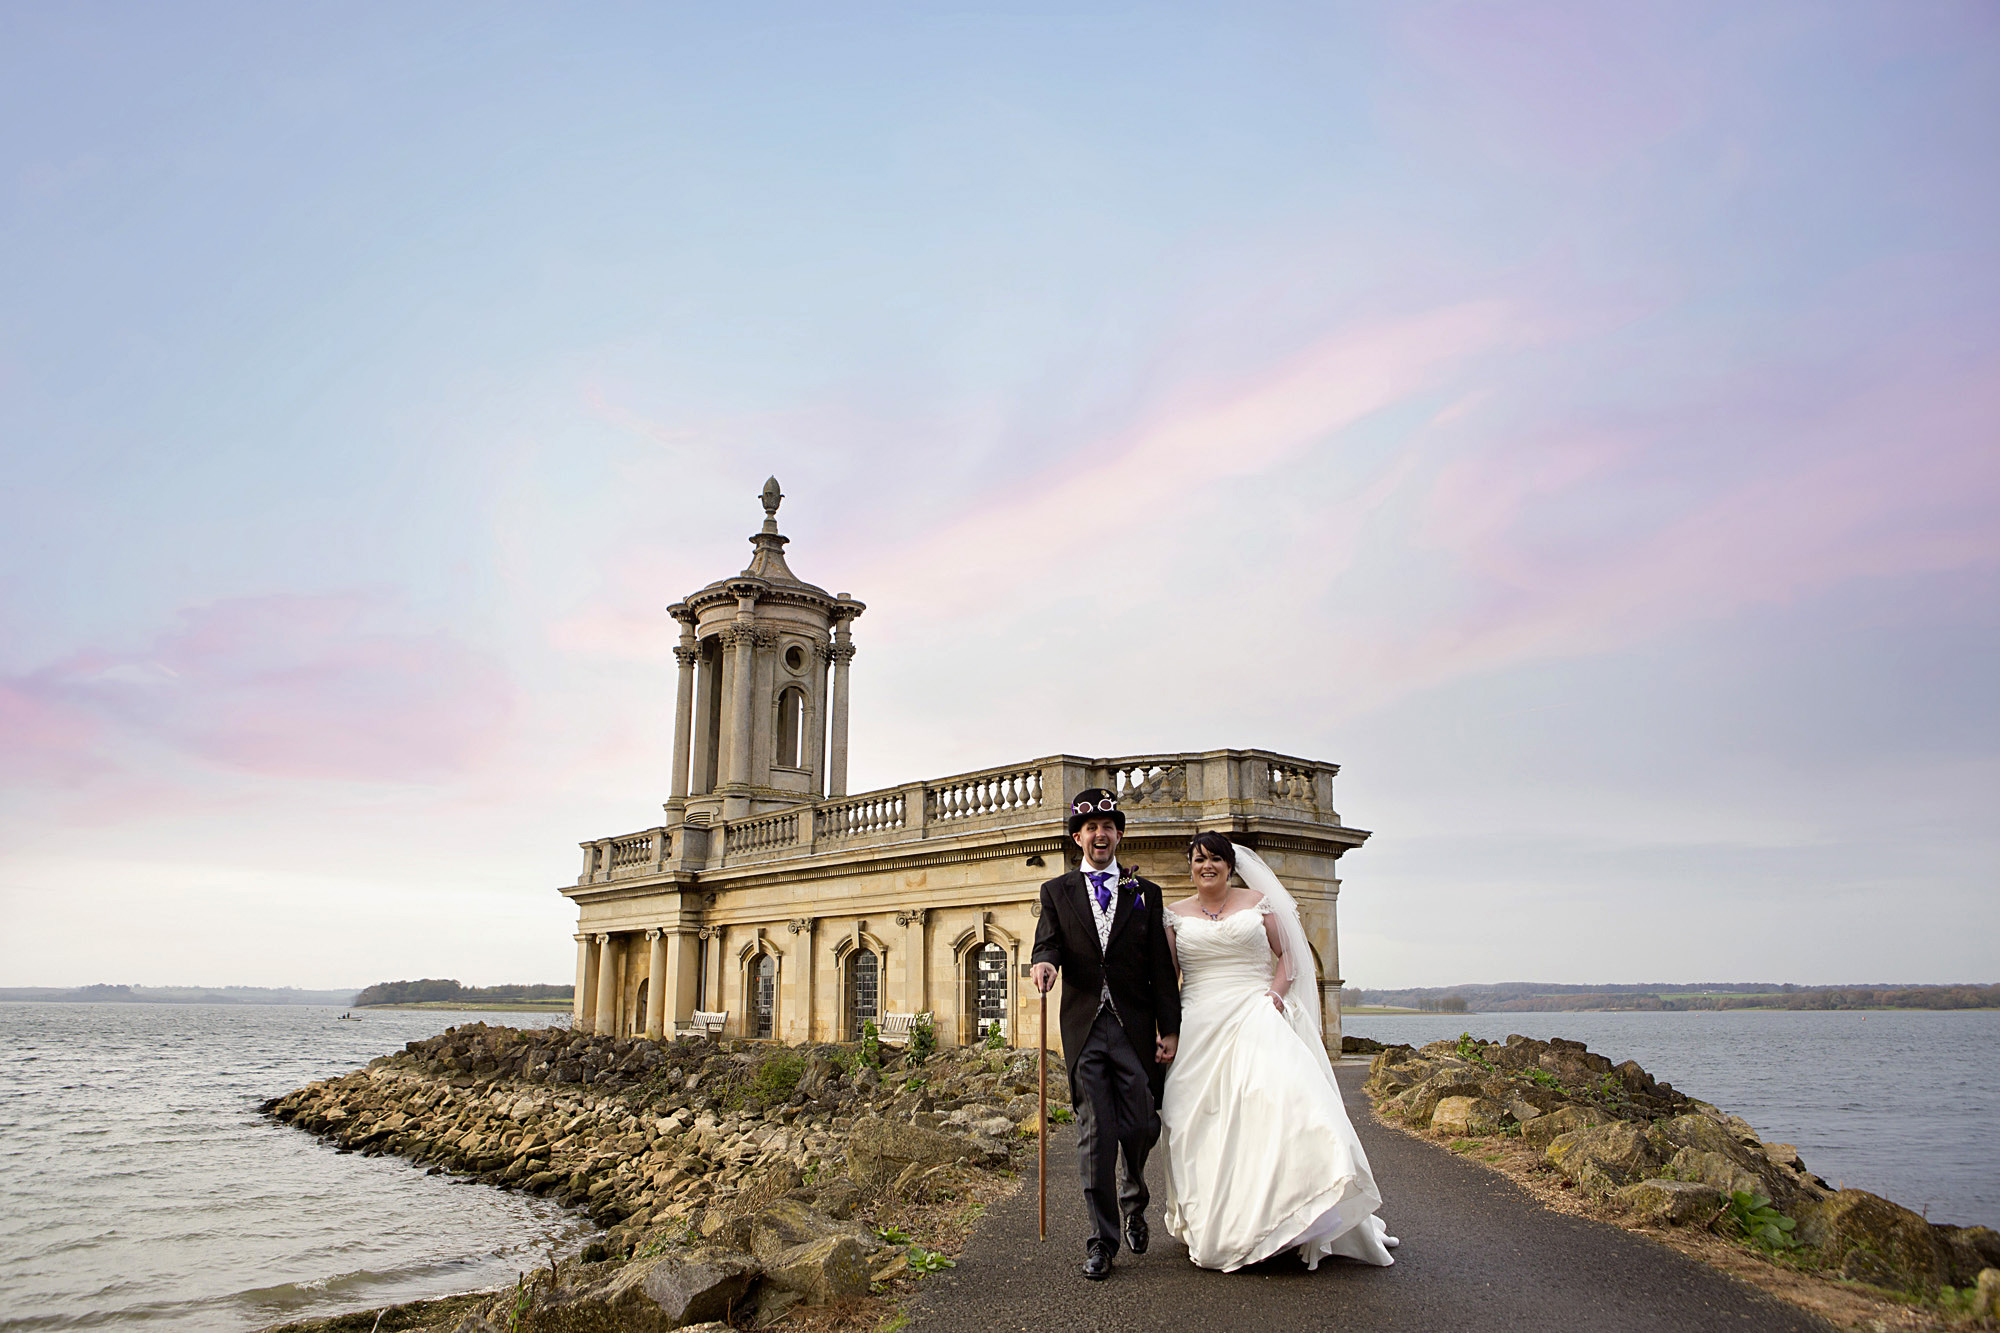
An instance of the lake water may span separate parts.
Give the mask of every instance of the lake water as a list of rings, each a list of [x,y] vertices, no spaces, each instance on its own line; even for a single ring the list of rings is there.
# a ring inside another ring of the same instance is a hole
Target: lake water
[[[1616,1061],[1631,1058],[1678,1090],[1745,1117],[1765,1139],[1793,1143],[1808,1167],[1830,1183],[1871,1190],[1942,1223],[2000,1225],[2000,1011],[1733,1011],[1348,1016],[1346,1034],[1417,1045],[1466,1032],[1495,1041],[1509,1034],[1571,1038]]]
[[[574,1249],[590,1228],[549,1201],[435,1177],[396,1158],[347,1155],[256,1113],[262,1101],[465,1021],[543,1024],[549,1015],[370,1011],[358,1022],[337,1021],[338,1010],[299,1006],[0,1004],[0,1329],[115,1328],[245,1330],[286,1319],[497,1286],[544,1262],[548,1245]]]

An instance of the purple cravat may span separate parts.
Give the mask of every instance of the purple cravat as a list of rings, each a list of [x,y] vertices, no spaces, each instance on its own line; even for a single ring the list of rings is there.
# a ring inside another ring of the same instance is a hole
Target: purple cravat
[[[1100,911],[1109,911],[1112,895],[1105,882],[1111,878],[1111,871],[1098,872],[1084,872],[1089,880]]]

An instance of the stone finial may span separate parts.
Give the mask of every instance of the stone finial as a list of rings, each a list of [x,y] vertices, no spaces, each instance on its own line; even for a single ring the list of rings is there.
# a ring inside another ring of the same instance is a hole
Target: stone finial
[[[777,531],[775,515],[784,497],[777,479],[774,475],[767,479],[760,494],[760,500],[766,515],[764,530],[773,533]]]

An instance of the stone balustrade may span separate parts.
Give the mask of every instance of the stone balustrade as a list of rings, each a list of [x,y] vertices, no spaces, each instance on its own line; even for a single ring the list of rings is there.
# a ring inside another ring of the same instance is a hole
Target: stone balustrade
[[[580,843],[584,855],[583,865],[577,884],[604,882],[617,878],[655,874],[664,867],[672,851],[672,831],[665,827],[657,827],[638,833]]]
[[[1116,790],[1130,821],[1214,824],[1220,818],[1288,819],[1339,826],[1331,801],[1336,765],[1256,750],[1226,750],[1095,759],[1061,756],[848,796],[804,800],[792,808],[709,824],[705,859],[695,842],[693,855],[709,868],[1008,829],[1045,825],[1060,835],[1068,798],[1090,786]],[[669,868],[676,829],[660,828],[586,843],[582,885],[656,875]],[[686,834],[701,831],[701,817],[689,817]]]

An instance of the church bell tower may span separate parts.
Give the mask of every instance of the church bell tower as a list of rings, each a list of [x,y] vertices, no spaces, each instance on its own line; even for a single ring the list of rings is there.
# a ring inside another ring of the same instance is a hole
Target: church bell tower
[[[665,804],[669,825],[695,832],[721,821],[734,821],[846,793],[849,663],[854,653],[849,624],[866,608],[846,593],[833,594],[797,578],[788,567],[776,515],[784,496],[774,476],[765,483],[760,496],[765,515],[761,530],[749,538],[754,553],[743,572],[712,583],[666,609],[681,627],[671,799]]]

